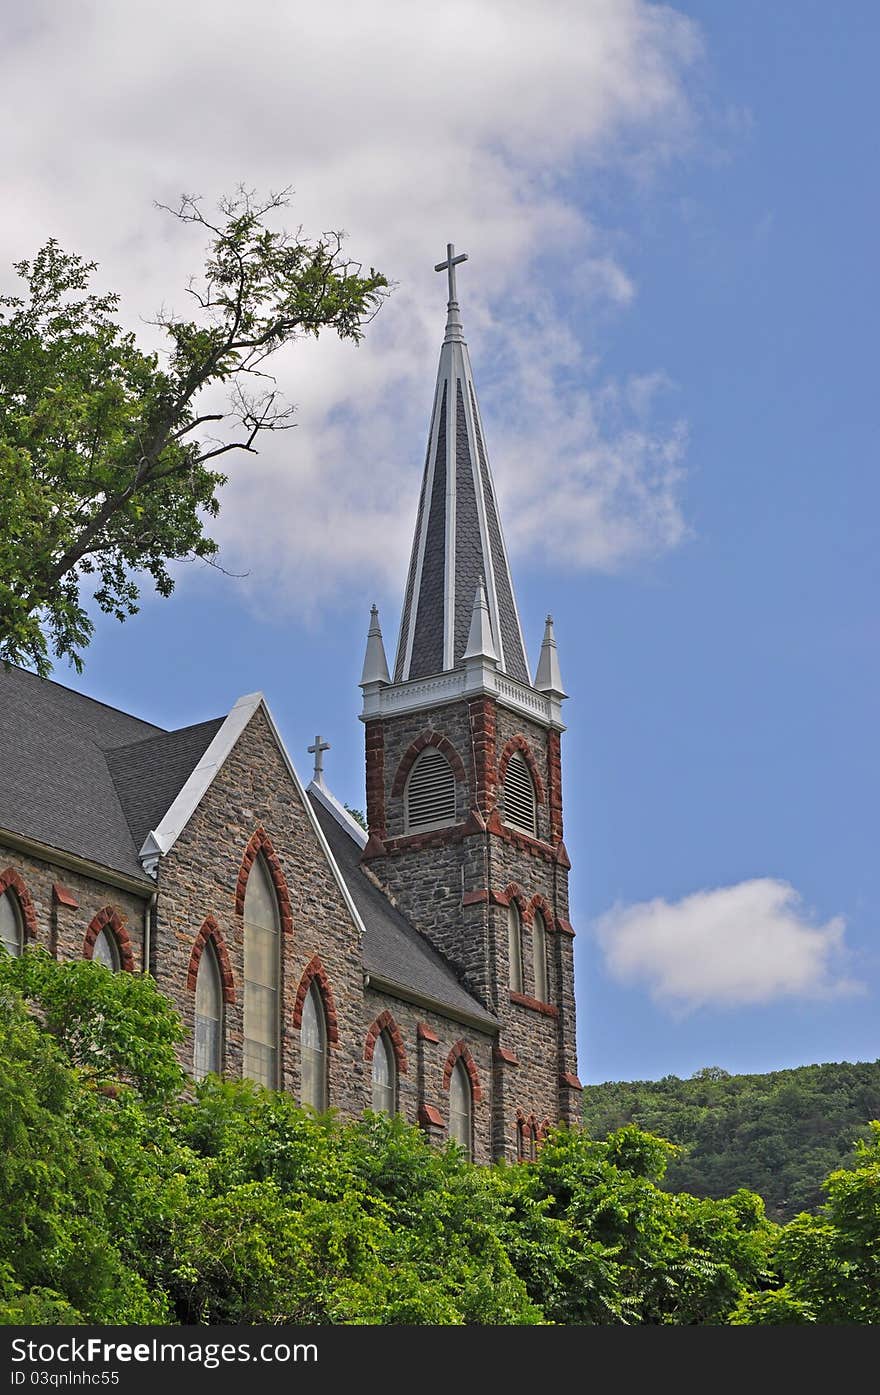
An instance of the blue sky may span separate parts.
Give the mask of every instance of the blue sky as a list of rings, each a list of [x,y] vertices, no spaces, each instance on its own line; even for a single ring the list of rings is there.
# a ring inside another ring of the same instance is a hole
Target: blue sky
[[[358,6],[346,11],[356,94],[329,107],[326,87],[351,75],[317,67],[319,87],[284,65],[286,47],[322,47],[305,6],[291,7],[300,28],[272,34],[276,8],[260,5],[270,30],[232,121],[216,92],[243,20],[231,3],[211,7],[213,51],[202,53],[196,18],[135,3],[115,15],[84,2],[71,18],[41,5],[9,35],[16,82],[54,70],[44,127],[13,137],[10,166],[19,214],[0,234],[4,266],[52,234],[98,259],[107,284],[121,288],[132,323],[178,293],[199,257],[149,206],[185,188],[213,196],[240,180],[298,188],[290,221],[346,227],[353,247],[399,283],[361,350],[296,347],[282,364],[302,425],[230,487],[220,531],[227,561],[246,581],[185,567],[171,602],[150,600],[127,626],[101,619],[81,680],[59,668],[55,678],[170,727],[218,714],[243,693],[263,689],[302,774],[316,730],[332,742],[326,774],[339,797],[364,804],[358,680],[370,602],[376,598],[392,649],[444,315],[443,283],[431,270],[450,238],[471,254],[458,283],[532,661],[547,608],[553,610],[567,690],[564,780],[573,895],[582,1080],[650,1078],[716,1064],[736,1071],[880,1056],[880,876],[878,864],[876,351],[877,297],[877,6],[852,0],[836,7],[796,0],[729,5],[557,4],[543,21],[518,4],[453,5],[450,24],[469,23],[476,67],[458,71],[434,22],[388,0],[370,9],[382,22],[360,32]],[[155,44],[157,75],[172,32],[176,53],[152,84],[142,77],[144,45]]]

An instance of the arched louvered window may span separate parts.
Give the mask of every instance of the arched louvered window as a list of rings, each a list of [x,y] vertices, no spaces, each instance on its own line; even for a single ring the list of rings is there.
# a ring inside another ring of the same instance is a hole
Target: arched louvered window
[[[328,1108],[327,1089],[327,1033],[325,1012],[318,985],[313,981],[304,1002],[301,1025],[301,1103],[312,1106],[320,1114]]]
[[[383,1031],[375,1042],[372,1064],[372,1109],[376,1112],[382,1112],[392,1115],[396,1112],[396,1063],[393,1048],[387,1032]]]
[[[463,1061],[460,1057],[456,1062],[450,1077],[449,1106],[449,1136],[461,1145],[468,1158],[472,1158],[472,1098],[471,1081]]]
[[[194,1054],[194,1077],[200,1079],[210,1073],[220,1073],[222,1066],[222,1034],[223,1002],[221,976],[216,953],[210,939],[205,943],[199,962],[196,984]]]
[[[509,985],[510,992],[523,993],[522,929],[519,908],[515,902],[511,901],[508,910]]]
[[[11,891],[6,891],[0,895],[0,941],[7,953],[14,957],[18,957],[23,951],[23,923],[17,899]]]
[[[258,857],[251,868],[246,887],[244,903],[244,1074],[253,1080],[270,1088],[278,1088],[280,947],[279,916],[275,889],[262,857]]]
[[[92,953],[92,960],[102,964],[114,972],[120,970],[121,960],[118,943],[112,931],[106,925],[98,935],[95,941]]]
[[[509,760],[504,780],[503,803],[503,815],[505,823],[534,837],[537,833],[535,792],[531,774],[527,762],[520,751],[514,751]]]
[[[455,822],[455,781],[453,771],[446,757],[435,747],[427,747],[418,756],[408,776],[405,798],[407,832],[443,826]]]
[[[544,919],[540,911],[536,910],[534,914],[532,937],[533,961],[535,998],[546,1003],[548,995],[546,931]]]

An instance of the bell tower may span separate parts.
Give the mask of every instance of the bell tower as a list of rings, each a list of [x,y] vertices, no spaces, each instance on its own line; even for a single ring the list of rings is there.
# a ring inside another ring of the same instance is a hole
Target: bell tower
[[[572,945],[561,780],[562,682],[551,616],[547,620],[534,681],[527,658],[457,295],[456,268],[468,257],[447,246],[447,257],[434,270],[448,272],[448,303],[414,537],[404,596],[393,676],[388,667],[377,609],[372,611],[362,678],[369,836],[363,861],[409,919],[447,958],[468,988],[499,1021],[492,1085],[494,1156],[528,1156],[546,1124],[577,1121],[580,1087],[577,1077]]]

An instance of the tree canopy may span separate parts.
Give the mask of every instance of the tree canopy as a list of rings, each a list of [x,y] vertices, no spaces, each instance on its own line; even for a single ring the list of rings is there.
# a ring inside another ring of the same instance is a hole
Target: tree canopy
[[[761,1198],[748,1191],[713,1200],[664,1190],[662,1178],[676,1147],[629,1124],[598,1141],[579,1130],[552,1130],[534,1162],[483,1167],[469,1163],[455,1143],[439,1150],[401,1119],[370,1113],[348,1124],[301,1108],[288,1096],[242,1081],[186,1081],[175,1059],[181,1024],[150,978],[113,972],[97,962],[60,964],[38,950],[16,960],[0,952],[0,1323],[17,1324],[693,1324],[878,1321],[877,1255],[880,1251],[880,1134],[862,1149],[856,1169],[830,1177],[824,1210],[780,1228],[766,1218]]]
[[[716,1067],[705,1068],[686,1081],[670,1075],[660,1081],[614,1082],[585,1088],[583,1096],[584,1127],[596,1138],[630,1123],[679,1144],[679,1150],[670,1161],[664,1186],[702,1196],[722,1197],[744,1186],[762,1195],[771,1219],[788,1221],[803,1210],[814,1210],[823,1202],[823,1179],[830,1171],[855,1164],[854,1140],[868,1137],[867,1121],[880,1117],[880,1066],[880,1062],[812,1065],[763,1075],[732,1075]]]
[[[345,258],[341,234],[327,234],[313,241],[271,227],[273,215],[289,201],[284,193],[264,199],[242,190],[220,203],[218,220],[211,220],[193,197],[168,212],[208,237],[204,271],[187,286],[195,310],[191,319],[162,312],[156,322],[167,343],[165,354],[145,352],[119,322],[119,296],[90,290],[95,264],[51,241],[13,268],[24,283],[23,294],[0,296],[0,657],[33,665],[44,675],[55,658],[67,657],[78,669],[94,628],[82,589],[93,584],[93,599],[101,609],[121,620],[137,612],[140,578],[147,575],[163,597],[174,589],[169,564],[184,557],[214,559],[218,548],[204,529],[219,510],[219,492],[227,478],[219,466],[234,452],[254,452],[261,434],[290,427],[293,417],[271,374],[271,356],[293,340],[327,330],[356,343],[380,304],[388,283],[382,274]]]

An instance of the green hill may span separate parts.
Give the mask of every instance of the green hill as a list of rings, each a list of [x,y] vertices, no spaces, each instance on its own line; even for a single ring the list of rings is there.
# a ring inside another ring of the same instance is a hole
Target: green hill
[[[765,1198],[768,1216],[784,1222],[802,1210],[813,1210],[822,1202],[821,1180],[833,1169],[852,1164],[854,1139],[868,1137],[867,1120],[880,1118],[880,1062],[812,1065],[763,1075],[731,1075],[717,1067],[705,1068],[686,1081],[671,1075],[657,1082],[612,1082],[584,1088],[583,1115],[586,1128],[597,1139],[629,1122],[683,1146],[683,1152],[669,1164],[665,1187],[716,1199],[744,1186]]]

